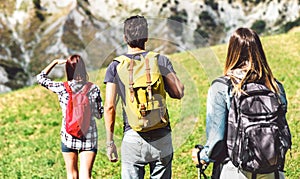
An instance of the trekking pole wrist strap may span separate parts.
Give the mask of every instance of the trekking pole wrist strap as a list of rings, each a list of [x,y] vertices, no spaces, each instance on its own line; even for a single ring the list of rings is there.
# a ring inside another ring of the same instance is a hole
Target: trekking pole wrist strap
[[[106,141],[106,146],[109,147],[113,147],[114,143],[114,140],[112,140],[107,142]]]

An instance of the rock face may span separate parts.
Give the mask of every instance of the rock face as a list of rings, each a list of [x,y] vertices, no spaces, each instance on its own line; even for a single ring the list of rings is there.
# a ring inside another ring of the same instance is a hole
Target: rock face
[[[163,53],[171,53],[207,45],[212,45],[226,42],[233,31],[239,26],[251,27],[261,34],[269,34],[286,32],[293,27],[300,25],[299,15],[300,7],[298,0],[248,0],[238,1],[230,0],[226,1],[204,0],[150,0],[127,0],[123,1],[119,0],[112,1],[106,0],[7,0],[0,3],[0,93],[20,88],[34,83],[34,76],[54,58],[64,58],[70,54],[77,53],[83,56],[89,69],[96,69],[107,64],[114,56],[124,52],[126,46],[122,39],[122,22],[129,16],[138,14],[143,15],[149,20],[150,36],[149,49],[163,51]],[[63,77],[63,70],[56,70],[52,75]]]

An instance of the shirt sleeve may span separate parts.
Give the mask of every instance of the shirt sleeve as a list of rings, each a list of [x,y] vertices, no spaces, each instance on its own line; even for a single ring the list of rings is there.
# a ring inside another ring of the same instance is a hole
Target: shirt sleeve
[[[53,81],[49,78],[48,77],[44,71],[41,72],[41,73],[37,75],[37,80],[38,84],[39,84],[44,87],[48,89],[53,92],[58,94],[66,90],[65,89],[63,82],[57,82]]]
[[[116,61],[112,61],[114,62],[111,62],[109,66],[107,67],[106,74],[104,80],[105,85],[107,82],[116,83],[117,67],[117,65],[120,63]]]
[[[90,93],[91,93],[92,100],[92,104],[94,104],[93,113],[95,117],[99,119],[102,118],[103,112],[104,112],[102,99],[101,96],[100,90],[98,86],[94,85],[94,86]]]
[[[166,56],[160,55],[158,57],[158,63],[160,71],[163,77],[164,82],[166,77],[169,73],[172,73],[176,74],[176,73],[171,62]],[[165,89],[168,94],[170,90],[170,87],[166,84],[168,83],[164,83],[165,85]]]
[[[284,107],[287,111],[288,101],[287,100],[285,91],[283,85],[279,82],[277,81],[279,89],[279,94],[280,92],[279,96],[281,101],[284,106]]]
[[[158,58],[158,63],[160,70],[161,74],[164,76],[165,76],[172,72],[175,73],[176,73],[171,62],[167,57],[163,55],[159,55]]]
[[[201,159],[207,162],[214,161],[210,159],[212,155],[217,155],[212,151],[216,152],[216,148],[215,150],[216,145],[222,143],[224,138],[225,133],[226,121],[228,114],[228,90],[227,92],[228,88],[229,87],[224,84],[217,82],[216,81],[209,89],[207,98],[206,127],[206,139],[207,137],[206,143],[203,150],[201,151],[200,156]]]

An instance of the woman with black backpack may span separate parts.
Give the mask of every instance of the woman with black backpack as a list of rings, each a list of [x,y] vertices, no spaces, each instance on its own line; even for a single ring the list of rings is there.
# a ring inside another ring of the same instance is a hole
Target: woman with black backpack
[[[213,174],[212,178],[231,179],[252,179],[256,178],[273,179],[280,179],[284,178],[283,170],[286,151],[291,147],[291,134],[285,116],[287,109],[287,101],[283,85],[276,80],[268,64],[260,39],[256,32],[248,28],[238,28],[230,38],[224,70],[224,76],[214,80],[208,92],[206,120],[206,131],[207,139],[206,143],[201,151],[194,149],[192,156],[195,163],[200,159],[201,164],[206,165],[214,161]]]
[[[94,117],[98,118],[98,119],[102,117],[103,111],[102,100],[100,94],[100,90],[98,86],[88,81],[88,76],[83,59],[78,55],[73,55],[66,59],[57,59],[52,61],[41,73],[37,75],[37,82],[44,87],[57,94],[60,104],[63,116],[62,120],[61,135],[61,149],[66,166],[67,174],[67,179],[82,178],[91,178],[93,164],[97,153],[98,143],[98,136],[96,124]],[[57,65],[60,65],[65,64],[67,78],[67,82],[59,82],[53,81],[48,77],[48,73]],[[75,102],[81,101],[75,98],[83,92],[82,98],[87,97],[86,100],[85,108],[80,108]],[[80,168],[78,172],[78,162],[80,158]],[[72,114],[76,112],[74,111],[80,112],[75,115]],[[81,122],[78,122],[80,118]]]

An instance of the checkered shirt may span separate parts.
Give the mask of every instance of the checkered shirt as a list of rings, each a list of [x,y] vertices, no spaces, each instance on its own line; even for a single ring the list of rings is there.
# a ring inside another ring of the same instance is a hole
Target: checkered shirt
[[[98,86],[94,84],[90,87],[89,96],[90,104],[94,104],[92,106],[93,115],[92,115],[89,129],[84,139],[79,139],[74,137],[66,132],[66,109],[69,97],[69,95],[64,86],[63,82],[55,82],[48,78],[48,77],[43,70],[41,73],[37,75],[37,82],[44,87],[58,95],[59,102],[61,107],[63,117],[62,121],[61,134],[61,139],[64,144],[69,148],[77,150],[86,150],[97,149],[98,145],[98,140],[97,128],[94,116],[99,119],[102,117],[103,112],[103,108],[102,99],[100,94],[100,90]],[[68,82],[73,91],[76,91],[76,87],[80,86],[83,87],[74,80]]]

